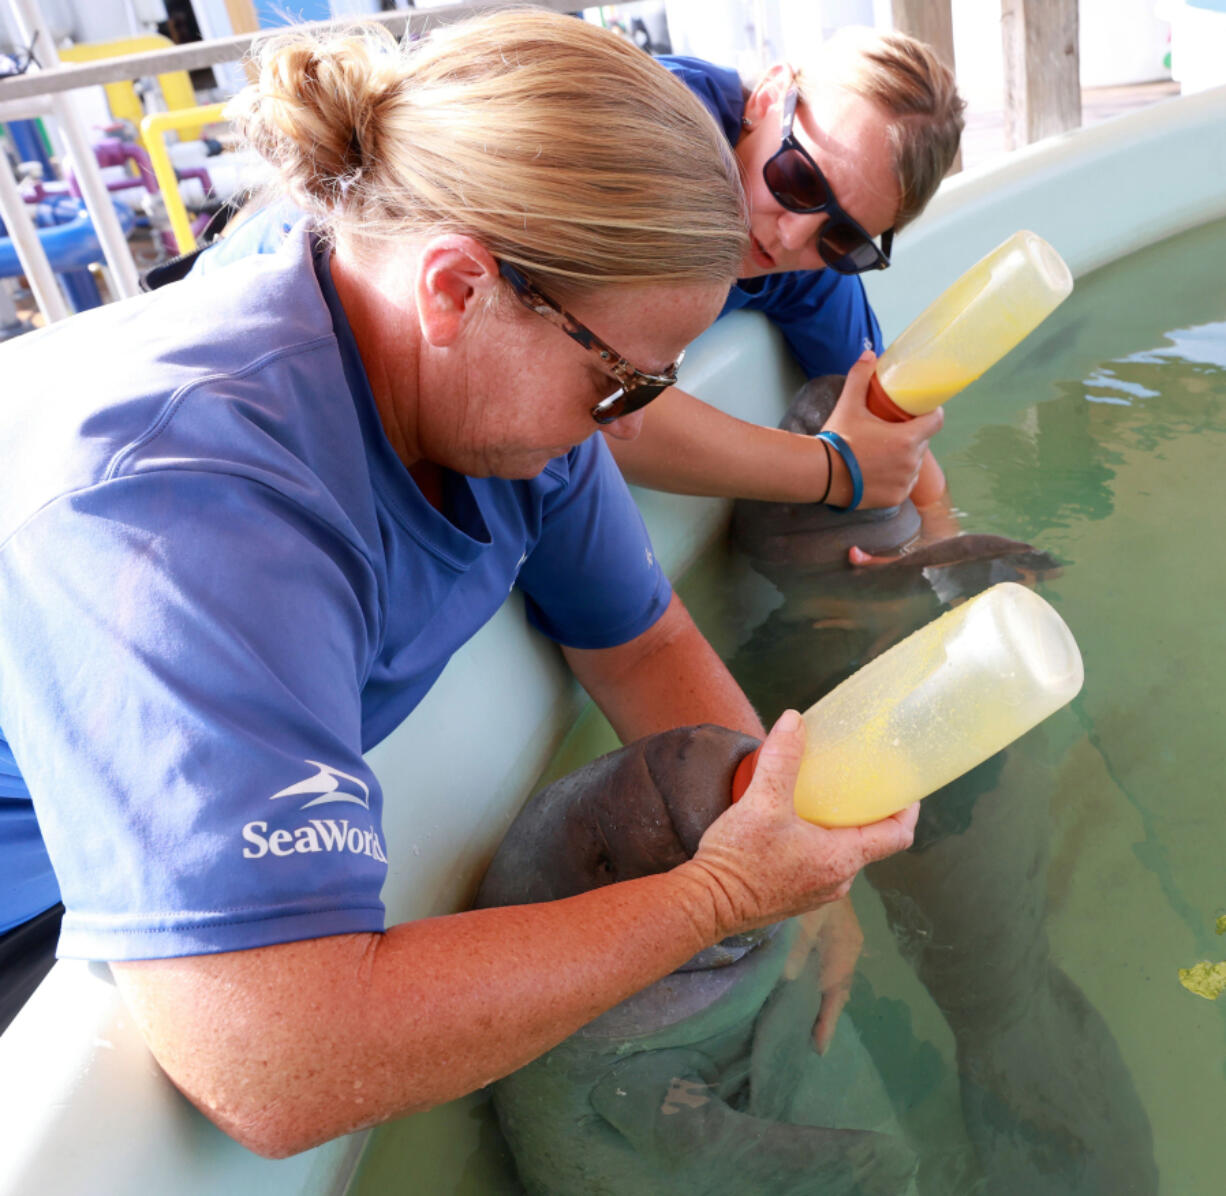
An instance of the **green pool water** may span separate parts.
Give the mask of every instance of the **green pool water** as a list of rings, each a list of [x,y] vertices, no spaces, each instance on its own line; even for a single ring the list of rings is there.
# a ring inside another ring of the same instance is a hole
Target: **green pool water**
[[[1207,1001],[1180,986],[1179,969],[1226,957],[1215,923],[1226,911],[1226,620],[1223,616],[1226,423],[1226,222],[1163,242],[1079,280],[1073,296],[1037,333],[950,405],[937,448],[963,529],[1026,540],[1061,562],[1037,587],[1071,626],[1083,653],[1087,682],[1075,702],[934,804],[928,845],[904,867],[856,883],[852,898],[866,938],[846,1017],[864,1045],[920,1164],[916,1191],[934,1196],[997,1193],[1003,1186],[981,1169],[971,1143],[959,1072],[972,1071],[997,1093],[972,1116],[1023,1126],[997,1163],[1030,1146],[1040,1168],[1059,1145],[1027,1110],[1065,1099],[1101,1154],[1117,1147],[1131,1174],[1111,1191],[1200,1196],[1222,1191],[1226,1171],[1226,999]],[[893,621],[931,617],[939,608],[930,592],[871,594],[861,602],[822,585],[783,595],[726,548],[705,559],[678,587],[698,621],[771,720],[783,704],[802,705],[817,695],[789,692],[808,661],[824,685],[855,667]],[[515,1192],[518,1186],[487,1104],[480,1096],[376,1133],[353,1191]],[[581,720],[544,779],[561,774],[616,745],[604,721],[592,712]],[[958,964],[943,974],[945,1012],[916,967],[941,969],[947,956]],[[1074,1179],[1018,1191],[1099,1191]],[[965,975],[966,1008],[957,999]]]

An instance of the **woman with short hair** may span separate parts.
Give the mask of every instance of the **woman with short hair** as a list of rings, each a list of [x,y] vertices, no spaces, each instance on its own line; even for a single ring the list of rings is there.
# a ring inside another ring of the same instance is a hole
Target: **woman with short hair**
[[[664,490],[793,503],[826,502],[836,506],[891,507],[910,496],[922,508],[944,493],[944,477],[926,445],[944,420],[940,410],[904,424],[890,424],[867,412],[865,394],[883,338],[858,275],[888,266],[895,236],[925,209],[957,155],[965,110],[952,73],[929,46],[904,34],[852,27],[840,30],[810,54],[773,66],[749,89],[732,70],[690,57],[660,59],[705,102],[733,148],[746,185],[752,236],[724,311],[759,310],[778,326],[805,376],[849,375],[842,398],[825,429],[839,434],[846,449],[835,454],[824,440],[741,421],[674,387],[653,410],[637,443],[612,445],[618,464],[632,481]],[[849,463],[857,465],[864,490],[857,496]]]

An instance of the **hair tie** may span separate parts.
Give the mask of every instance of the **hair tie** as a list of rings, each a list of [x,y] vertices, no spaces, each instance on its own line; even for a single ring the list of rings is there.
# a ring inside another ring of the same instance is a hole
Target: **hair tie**
[[[837,510],[853,511],[858,507],[863,497],[863,476],[856,458],[850,446],[838,433],[824,429],[815,435],[837,451],[845,464],[852,482],[852,500],[846,507],[839,507],[834,504],[826,504]]]

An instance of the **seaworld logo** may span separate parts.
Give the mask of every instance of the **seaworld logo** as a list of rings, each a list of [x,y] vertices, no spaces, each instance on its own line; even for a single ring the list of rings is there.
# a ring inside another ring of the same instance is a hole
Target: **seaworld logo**
[[[331,766],[307,758],[304,762],[317,769],[315,774],[272,795],[271,800],[292,796],[314,795],[313,799],[304,803],[302,809],[323,804],[341,802],[357,804],[369,811],[369,787],[362,781]],[[344,792],[345,782],[360,793]]]
[[[262,820],[250,822],[243,827],[242,837],[250,845],[243,848],[242,855],[248,859],[260,859],[267,855],[284,856],[325,852],[345,852],[356,855],[364,855],[384,864],[388,862],[376,831],[351,826],[347,819],[314,819],[293,831],[283,828],[268,833],[268,823]]]
[[[258,859],[268,855],[285,856],[326,852],[340,852],[366,856],[386,865],[387,858],[376,830],[351,825],[349,819],[311,818],[308,823],[293,830],[281,828],[269,832],[269,823],[263,820],[250,821],[242,828],[242,836],[248,845],[242,851],[243,858]],[[314,774],[272,795],[270,800],[292,797],[309,797],[299,808],[304,809],[330,803],[349,803],[370,810],[370,789],[362,780],[326,764],[308,759],[306,763],[317,770]]]

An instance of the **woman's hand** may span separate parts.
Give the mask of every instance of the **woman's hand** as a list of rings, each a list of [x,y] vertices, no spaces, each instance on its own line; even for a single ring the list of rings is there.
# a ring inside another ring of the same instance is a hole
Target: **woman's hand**
[[[804,724],[794,710],[783,713],[761,748],[753,778],[743,797],[707,829],[692,860],[680,866],[700,880],[712,901],[720,937],[763,926],[845,897],[857,872],[865,865],[910,847],[918,814],[918,804],[865,828],[824,829],[804,821],[794,812],[793,791],[805,743]]]
[[[838,1019],[848,1000],[864,938],[850,898],[828,904],[797,919],[797,934],[783,969],[783,980],[794,981],[803,976],[810,966],[810,957],[816,953],[816,979],[821,995],[819,1010],[812,1029],[813,1044],[819,1054],[824,1054],[833,1038]]]
[[[918,479],[929,440],[941,429],[944,417],[942,408],[905,422],[894,423],[878,418],[867,408],[867,390],[878,359],[867,349],[848,374],[839,400],[825,427],[843,437],[853,449],[863,475],[864,493],[860,505],[864,509],[896,506],[910,495]],[[852,485],[850,477],[838,454],[831,451],[834,472],[828,502],[843,507],[851,501]]]
[[[813,1028],[813,1040],[819,1054],[824,1054],[833,1038],[837,1021],[849,997],[856,966],[863,944],[863,934],[849,898],[825,907],[826,915],[816,929],[816,944],[820,953],[820,980],[822,1000],[818,1017]]]

